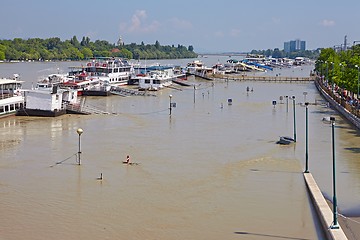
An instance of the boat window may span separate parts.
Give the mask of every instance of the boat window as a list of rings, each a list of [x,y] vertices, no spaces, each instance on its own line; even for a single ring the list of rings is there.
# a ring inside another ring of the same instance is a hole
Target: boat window
[[[148,84],[150,84],[150,79],[145,79],[145,83]]]
[[[4,111],[4,107],[2,106],[0,106],[0,113],[3,113]]]
[[[9,110],[9,106],[7,104],[5,107],[5,112],[8,112]]]
[[[156,84],[160,84],[160,80],[153,80],[153,83]]]

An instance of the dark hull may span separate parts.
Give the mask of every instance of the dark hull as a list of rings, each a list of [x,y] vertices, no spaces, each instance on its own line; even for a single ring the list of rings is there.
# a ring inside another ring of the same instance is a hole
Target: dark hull
[[[55,117],[60,116],[66,114],[66,110],[65,109],[61,110],[53,111],[46,110],[32,109],[20,109],[16,112],[16,116],[31,116],[48,117]]]
[[[110,91],[106,91],[94,90],[83,90],[82,92],[82,96],[107,96],[111,95]]]

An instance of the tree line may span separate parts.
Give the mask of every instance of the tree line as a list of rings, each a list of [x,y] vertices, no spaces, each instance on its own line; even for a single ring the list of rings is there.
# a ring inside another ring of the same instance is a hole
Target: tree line
[[[278,49],[280,48],[274,48],[276,49],[258,50],[253,50],[252,49],[251,54],[254,54],[263,55],[267,57],[282,58],[287,58],[294,59],[297,57],[304,57],[312,59],[316,59],[319,55],[320,51],[320,49],[314,50],[296,51],[290,52],[286,52],[283,50]]]
[[[315,64],[315,68],[319,74],[325,78],[330,84],[334,83],[341,88],[346,89],[353,93],[357,93],[359,88],[360,58],[360,45],[355,45],[352,47],[344,51],[336,51],[332,48],[327,48],[322,50]]]
[[[163,46],[157,41],[153,44],[136,43],[116,45],[104,40],[91,41],[89,37],[83,37],[81,41],[78,40],[76,35],[69,40],[61,41],[61,38],[55,37],[46,39],[34,38],[25,39],[17,38],[10,40],[0,40],[0,60],[34,60],[38,61],[53,60],[82,60],[97,57],[121,57],[131,59],[163,59],[186,58],[196,58],[197,56],[192,46],[186,47],[182,45]]]

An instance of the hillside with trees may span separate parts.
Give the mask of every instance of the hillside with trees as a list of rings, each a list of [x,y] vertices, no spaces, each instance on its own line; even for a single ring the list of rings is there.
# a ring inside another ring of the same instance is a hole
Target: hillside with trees
[[[83,37],[81,41],[78,40],[76,36],[75,36],[69,40],[61,41],[61,38],[55,37],[46,39],[34,38],[26,39],[16,38],[12,40],[0,40],[0,60],[10,61],[11,60],[34,60],[38,61],[53,60],[75,60],[75,61],[87,59],[95,57],[121,57],[131,59],[164,59],[187,58],[195,58],[198,56],[194,51],[193,46],[186,47],[181,45],[163,46],[157,41],[153,44],[144,44],[142,41],[139,45],[135,43],[116,45],[103,40],[97,40],[93,42],[87,37]]]

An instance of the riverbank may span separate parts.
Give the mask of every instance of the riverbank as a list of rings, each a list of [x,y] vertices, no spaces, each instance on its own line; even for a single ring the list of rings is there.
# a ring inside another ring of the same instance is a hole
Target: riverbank
[[[324,85],[322,81],[318,78],[315,80],[315,84],[317,88],[323,97],[340,113],[352,124],[359,130],[360,130],[360,109],[355,107],[351,105],[342,97],[337,95],[330,89]]]

